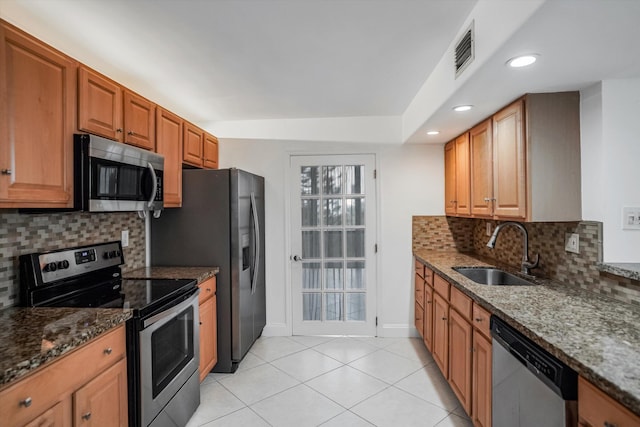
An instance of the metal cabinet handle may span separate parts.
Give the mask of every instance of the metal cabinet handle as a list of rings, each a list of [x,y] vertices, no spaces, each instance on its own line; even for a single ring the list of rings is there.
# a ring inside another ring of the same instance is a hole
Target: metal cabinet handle
[[[10,169],[2,169],[0,172],[1,174],[6,175],[10,175],[12,174],[12,170]]]
[[[211,292],[211,288],[206,288],[206,292]]]
[[[104,349],[104,351],[103,351],[105,355],[109,355],[112,354],[113,349],[109,347],[109,348]]]
[[[88,420],[90,419],[92,414],[90,413],[92,412],[88,412],[83,415],[82,414],[82,419],[84,420]]]
[[[481,318],[476,318],[475,321],[477,322],[481,322],[484,320]]]
[[[134,135],[136,134],[132,131],[128,131],[127,134],[130,135]]]
[[[20,406],[29,407],[30,407],[32,403],[32,398],[30,397],[28,397],[23,400],[19,402]]]
[[[122,133],[123,131],[123,129],[121,128],[117,128],[116,131],[118,133]]]
[[[447,320],[447,318],[446,317],[442,317],[442,320]]]
[[[608,422],[609,421],[604,421],[604,422],[603,426],[606,427],[617,427],[616,424]]]

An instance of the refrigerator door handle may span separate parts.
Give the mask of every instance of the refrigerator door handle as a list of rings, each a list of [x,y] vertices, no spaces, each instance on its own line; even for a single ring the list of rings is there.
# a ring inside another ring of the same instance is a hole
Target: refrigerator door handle
[[[254,228],[254,260],[252,280],[251,289],[251,293],[254,294],[255,293],[258,276],[258,272],[260,259],[260,249],[261,245],[260,236],[260,226],[255,197],[255,193],[251,191],[251,210],[253,218]]]

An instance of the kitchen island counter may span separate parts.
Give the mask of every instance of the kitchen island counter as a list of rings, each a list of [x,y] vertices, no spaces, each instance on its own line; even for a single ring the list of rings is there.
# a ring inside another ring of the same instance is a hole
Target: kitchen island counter
[[[490,260],[454,251],[445,252],[424,250],[418,250],[413,253],[417,259],[443,277],[486,309],[504,320],[634,412],[640,416],[640,331],[639,323],[640,310],[632,305],[621,303],[601,295],[586,291],[575,286],[565,285],[549,280],[526,276],[528,280],[536,282],[537,286],[493,286],[477,284],[451,268],[462,266],[496,266],[512,273],[517,273],[511,268]]]
[[[197,280],[198,284],[216,275],[219,271],[219,267],[189,266],[154,266],[150,267],[145,267],[123,273],[123,279],[188,279]]]
[[[34,308],[22,307],[10,307],[0,311],[0,372],[0,388],[1,388],[78,347],[122,324],[132,316],[129,309],[72,308],[38,307]]]

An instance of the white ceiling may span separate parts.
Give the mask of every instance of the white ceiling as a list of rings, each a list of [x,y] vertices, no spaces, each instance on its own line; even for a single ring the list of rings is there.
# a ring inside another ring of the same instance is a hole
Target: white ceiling
[[[526,92],[577,89],[604,79],[640,76],[640,24],[640,0],[363,0],[0,0],[0,16],[145,96],[225,138],[246,138],[248,128],[253,139],[286,139],[293,120],[301,130],[292,139],[315,139],[303,131],[336,126],[336,135],[324,135],[324,140],[367,141],[371,133],[352,131],[366,123],[384,138],[371,142],[442,142],[462,131],[516,97]],[[454,81],[450,53],[452,45],[471,19],[475,19],[477,59],[459,80]],[[521,52],[539,52],[541,60],[530,69],[514,72],[503,65],[507,58]],[[473,103],[477,108],[465,115],[454,115],[449,108],[458,103]],[[439,137],[426,138],[424,131],[434,128],[443,131]]]

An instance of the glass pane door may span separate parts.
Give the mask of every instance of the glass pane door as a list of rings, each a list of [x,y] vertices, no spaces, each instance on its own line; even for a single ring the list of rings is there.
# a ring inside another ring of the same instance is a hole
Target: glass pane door
[[[307,333],[343,334],[348,333],[375,334],[375,307],[369,304],[375,298],[373,249],[375,242],[375,207],[375,182],[373,178],[374,156],[330,156],[330,158],[296,158],[292,165],[292,179],[296,180],[295,190],[291,196],[297,198],[291,207],[299,212],[292,212],[293,224],[293,234],[292,248],[299,248],[300,253],[293,249],[298,258],[293,259],[292,276],[296,292],[294,297],[300,304],[294,303],[294,319],[299,319],[299,325],[294,324],[294,332]]]

